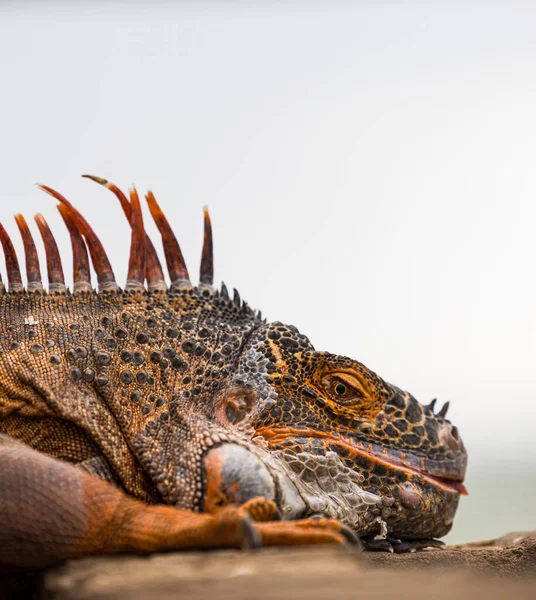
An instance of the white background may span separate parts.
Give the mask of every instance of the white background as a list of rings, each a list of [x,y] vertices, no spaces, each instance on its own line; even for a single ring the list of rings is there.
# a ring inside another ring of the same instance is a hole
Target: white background
[[[113,194],[78,176],[88,171],[124,186],[152,187],[179,238],[192,274],[197,275],[202,235],[202,205],[209,204],[214,224],[216,278],[234,286],[270,319],[295,324],[320,348],[354,357],[425,403],[434,397],[451,401],[450,418],[459,427],[469,451],[468,498],[463,498],[450,541],[492,537],[513,529],[536,528],[536,445],[533,440],[536,417],[536,185],[534,164],[536,155],[536,9],[532,3],[411,2],[389,3],[167,3],[135,4],[20,2],[1,1],[0,6],[0,112],[1,218],[22,252],[12,214],[44,212],[69,260],[69,242],[51,199],[32,186],[37,180],[57,188],[80,207],[105,244],[120,280],[125,281],[130,232]]]

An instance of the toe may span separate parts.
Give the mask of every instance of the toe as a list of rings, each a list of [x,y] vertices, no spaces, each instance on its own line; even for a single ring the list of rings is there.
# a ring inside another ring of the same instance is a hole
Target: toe
[[[323,518],[324,519],[308,519],[297,521],[284,521],[263,523],[259,523],[257,526],[262,536],[263,544],[268,545],[298,545],[321,544],[344,544],[347,538],[343,532],[343,526],[335,520]]]
[[[247,511],[254,521],[260,522],[281,520],[281,516],[276,504],[274,502],[263,497],[256,497],[246,502],[242,507],[245,511]]]

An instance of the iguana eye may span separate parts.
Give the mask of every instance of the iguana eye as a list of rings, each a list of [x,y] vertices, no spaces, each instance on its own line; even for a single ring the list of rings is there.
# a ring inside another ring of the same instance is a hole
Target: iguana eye
[[[340,383],[335,386],[335,392],[338,396],[342,396],[341,397],[345,395],[347,391],[347,389],[345,385],[341,383]]]
[[[354,404],[365,397],[365,395],[357,378],[346,373],[329,374],[322,379],[327,393],[339,404],[348,405]]]

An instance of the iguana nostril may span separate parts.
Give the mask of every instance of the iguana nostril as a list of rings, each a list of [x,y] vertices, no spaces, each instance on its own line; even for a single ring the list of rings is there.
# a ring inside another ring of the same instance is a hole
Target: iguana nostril
[[[456,427],[451,425],[448,423],[442,423],[438,429],[438,436],[441,442],[446,445],[450,449],[456,451],[460,450],[460,440],[458,431]]]

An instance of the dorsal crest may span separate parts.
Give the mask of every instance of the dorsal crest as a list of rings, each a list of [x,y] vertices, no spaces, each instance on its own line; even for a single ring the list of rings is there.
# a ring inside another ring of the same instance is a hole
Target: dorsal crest
[[[83,175],[112,191],[119,201],[132,232],[127,280],[124,288],[126,292],[177,291],[194,288],[179,244],[167,219],[152,192],[148,191],[145,197],[151,215],[161,235],[170,283],[169,289],[156,249],[145,230],[141,204],[137,189],[131,188],[128,198],[118,186],[100,177],[89,175]],[[0,239],[5,255],[8,288],[8,292],[68,293],[60,254],[54,237],[44,217],[39,214],[34,217],[41,235],[45,250],[49,287],[47,291],[43,286],[39,258],[31,232],[23,215],[14,216],[24,243],[26,275],[28,284],[25,290],[17,257],[12,241],[0,222]],[[97,277],[99,292],[116,292],[120,290],[106,252],[98,236],[80,212],[61,194],[49,186],[38,184],[39,188],[58,201],[57,207],[68,230],[71,239],[73,259],[73,294],[93,292],[91,280],[90,259]],[[199,288],[213,291],[213,245],[211,224],[208,209],[204,207],[204,239],[201,259]],[[227,297],[227,289],[223,284],[221,294]],[[5,287],[0,277],[0,291],[5,292]]]

